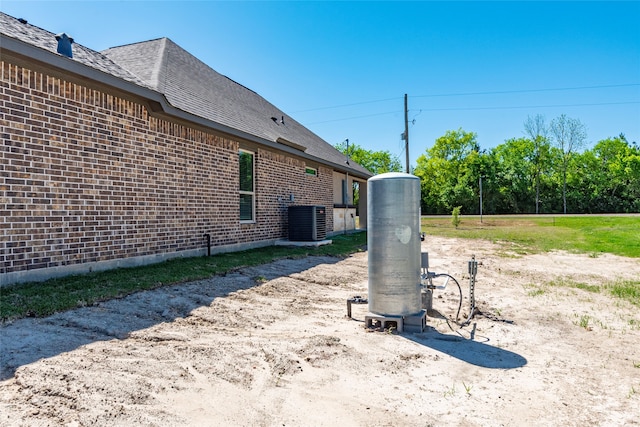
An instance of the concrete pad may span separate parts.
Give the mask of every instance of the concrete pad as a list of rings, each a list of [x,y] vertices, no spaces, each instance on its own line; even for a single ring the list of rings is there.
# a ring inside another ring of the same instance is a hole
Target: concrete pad
[[[325,239],[327,240],[315,241],[299,241],[281,240],[277,240],[275,243],[276,246],[284,246],[307,247],[318,247],[324,245],[331,244],[333,240]]]

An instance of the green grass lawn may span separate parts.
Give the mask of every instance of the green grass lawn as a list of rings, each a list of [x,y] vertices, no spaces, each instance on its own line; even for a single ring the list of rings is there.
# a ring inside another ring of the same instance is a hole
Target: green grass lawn
[[[640,216],[542,216],[525,215],[521,216],[484,216],[481,223],[479,216],[462,216],[462,221],[457,229],[452,225],[450,217],[422,217],[422,231],[427,234],[451,237],[486,239],[493,242],[508,241],[520,245],[522,251],[529,253],[556,250],[565,250],[570,252],[591,254],[608,253],[629,257],[640,258]]]
[[[628,216],[571,216],[523,215],[521,216],[484,216],[481,223],[479,216],[463,216],[458,228],[453,227],[451,217],[423,217],[421,223],[422,231],[429,235],[489,240],[495,243],[508,242],[518,244],[516,251],[522,254],[547,252],[554,250],[564,250],[574,253],[586,253],[594,257],[604,253],[640,259],[640,215]],[[597,287],[597,291],[604,290],[618,298],[626,300],[640,307],[640,279],[636,280],[617,280]],[[565,286],[570,286],[570,282],[563,282]]]
[[[333,244],[316,247],[290,247],[272,246],[238,252],[218,254],[208,257],[178,258],[161,263],[138,267],[124,268],[47,280],[43,282],[33,282],[0,289],[0,320],[14,319],[28,316],[39,317],[45,316],[64,310],[93,304],[97,302],[125,296],[138,291],[207,278],[243,267],[261,265],[281,258],[299,258],[312,255],[342,256],[364,250],[366,243],[366,232],[333,236]]]

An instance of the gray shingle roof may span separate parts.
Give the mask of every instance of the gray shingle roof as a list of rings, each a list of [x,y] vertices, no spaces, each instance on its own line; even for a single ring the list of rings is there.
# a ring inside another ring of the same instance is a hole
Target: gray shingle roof
[[[57,54],[57,42],[55,34],[28,23],[24,23],[10,16],[0,12],[0,32],[5,35],[32,45]],[[115,63],[103,54],[76,43],[72,44],[73,54],[73,59],[70,59],[114,76],[142,86],[148,87],[145,82]]]
[[[282,142],[290,147],[294,147],[321,162],[340,166],[361,177],[371,176],[370,172],[353,162],[345,166],[345,157],[331,145],[279,109],[255,92],[220,74],[167,38],[160,39],[111,48],[101,52],[94,51],[77,43],[73,43],[73,59],[69,59],[132,83],[161,93],[172,106],[185,112],[238,131],[243,134],[256,137],[256,141]],[[0,33],[56,54],[57,42],[53,33],[20,21],[0,12]]]
[[[339,164],[343,164],[346,158],[332,146],[255,92],[219,73],[167,38],[153,40],[107,49],[102,53],[143,80],[154,89],[163,94],[172,105],[183,110],[207,119],[270,141],[276,141],[280,138],[306,148],[305,152],[313,156]],[[354,168],[360,173],[370,174],[364,169],[355,164]]]

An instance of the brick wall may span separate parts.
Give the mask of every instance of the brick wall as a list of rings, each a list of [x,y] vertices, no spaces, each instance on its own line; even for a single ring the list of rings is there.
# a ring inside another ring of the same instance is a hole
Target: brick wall
[[[256,228],[261,233],[268,233],[275,238],[273,234],[281,230],[288,232],[288,207],[292,205],[321,205],[326,206],[327,230],[333,230],[332,199],[332,184],[333,177],[331,169],[319,167],[317,176],[307,175],[305,171],[305,163],[301,160],[264,150],[259,150],[256,161],[257,166],[256,183],[256,212],[259,218]],[[293,202],[289,197],[293,194]]]
[[[256,158],[256,224],[239,224],[238,155],[239,142],[220,135],[151,116],[143,104],[30,70],[2,61],[0,72],[0,104],[2,131],[0,161],[0,273],[57,268],[65,266],[202,249],[207,246],[203,234],[210,233],[212,246],[226,246],[286,237],[286,210],[290,194],[294,194],[295,204],[320,204],[332,207],[332,172],[321,166],[317,177],[305,175],[305,161],[283,154],[258,148]]]

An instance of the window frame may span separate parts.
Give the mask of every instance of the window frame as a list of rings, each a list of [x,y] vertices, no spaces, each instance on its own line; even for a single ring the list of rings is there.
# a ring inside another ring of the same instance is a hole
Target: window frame
[[[255,188],[256,172],[255,168],[256,162],[256,153],[252,151],[244,149],[238,149],[238,155],[239,165],[238,170],[239,184],[238,188],[239,192],[239,222],[247,224],[256,222],[256,211],[255,209],[256,205]],[[252,162],[251,163],[252,187],[251,191],[241,189],[241,164],[240,157],[243,153],[251,155]],[[242,219],[242,212],[240,208],[242,195],[247,196],[251,196],[251,219]]]

